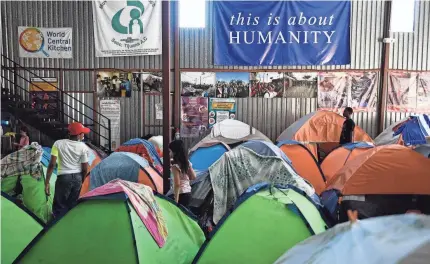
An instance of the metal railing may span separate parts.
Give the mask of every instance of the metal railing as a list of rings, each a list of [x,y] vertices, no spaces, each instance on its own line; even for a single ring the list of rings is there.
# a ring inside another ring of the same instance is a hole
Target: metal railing
[[[92,134],[92,143],[104,149],[110,153],[112,151],[111,146],[111,120],[87,104],[83,102],[66,92],[58,88],[56,84],[46,81],[45,77],[41,77],[14,61],[10,59],[2,54],[2,69],[1,80],[10,84],[8,90],[8,94],[15,97],[15,106],[18,107],[24,102],[31,104],[33,103],[32,92],[49,92],[49,97],[48,101],[55,101],[57,105],[47,104],[45,108],[57,112],[57,120],[66,125],[70,119],[73,122],[80,122],[75,117],[70,115],[70,113],[75,113],[93,122],[90,124],[86,124],[89,128]],[[31,81],[31,78],[37,78],[38,82],[42,82],[44,87],[50,87],[49,91],[46,88],[44,89],[39,85]],[[93,117],[87,116],[86,111],[93,111]],[[84,108],[82,111],[73,105],[78,105]],[[24,76],[26,72],[30,76],[30,80]],[[24,83],[26,87],[22,87],[19,83]],[[29,91],[30,86],[32,87],[33,91]],[[106,133],[101,133],[102,128]],[[104,140],[106,145],[101,145]],[[8,65],[9,66],[4,65],[6,60]],[[25,72],[22,76],[20,71]],[[36,101],[41,99],[35,99]],[[54,89],[55,93],[52,92]]]

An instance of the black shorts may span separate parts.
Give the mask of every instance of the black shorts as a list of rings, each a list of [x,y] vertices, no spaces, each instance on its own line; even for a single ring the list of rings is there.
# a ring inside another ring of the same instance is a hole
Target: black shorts
[[[183,206],[188,208],[191,198],[191,193],[181,193],[183,194],[179,194],[179,202],[177,202]]]

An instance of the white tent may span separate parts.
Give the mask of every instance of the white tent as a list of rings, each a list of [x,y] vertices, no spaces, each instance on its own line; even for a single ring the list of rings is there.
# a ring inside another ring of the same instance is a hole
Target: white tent
[[[207,143],[215,140],[227,144],[234,144],[245,141],[254,140],[259,140],[271,142],[271,140],[262,133],[256,129],[240,121],[231,119],[227,119],[223,121],[215,124],[212,129],[210,134],[203,139],[195,146],[190,150],[193,151],[202,145],[206,145]]]

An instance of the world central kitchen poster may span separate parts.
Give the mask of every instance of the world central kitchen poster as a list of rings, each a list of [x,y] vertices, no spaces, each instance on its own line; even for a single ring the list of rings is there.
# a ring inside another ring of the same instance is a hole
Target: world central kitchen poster
[[[351,5],[350,1],[214,1],[215,23],[214,64],[220,65],[255,66],[286,65],[343,65],[350,64],[350,13]]]

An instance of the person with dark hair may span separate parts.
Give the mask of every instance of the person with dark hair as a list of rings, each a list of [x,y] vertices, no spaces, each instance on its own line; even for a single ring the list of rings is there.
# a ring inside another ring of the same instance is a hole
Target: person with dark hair
[[[191,188],[190,181],[195,180],[196,176],[191,164],[188,159],[188,155],[185,149],[184,144],[182,140],[173,140],[169,145],[170,154],[172,161],[171,171],[173,175],[173,180],[170,185],[174,187],[173,188],[174,200],[178,203],[186,207],[188,207],[191,197]]]
[[[141,138],[141,139],[146,140],[148,140],[154,136],[152,134],[148,134],[142,137]]]
[[[353,109],[350,107],[346,107],[344,110],[343,115],[345,118],[345,120],[343,124],[340,138],[340,142],[339,142],[341,145],[353,142],[353,133],[355,128],[355,124],[351,117],[353,113]]]
[[[50,195],[50,179],[56,164],[58,164],[57,171],[58,176],[55,185],[55,190],[53,206],[53,216],[59,218],[75,206],[79,197],[82,184],[89,170],[88,157],[89,150],[85,143],[81,142],[84,138],[84,134],[88,134],[91,130],[85,127],[80,123],[71,123],[68,127],[70,139],[57,140],[54,144],[51,151],[51,158],[48,166],[45,183],[45,191],[48,196]]]
[[[18,149],[18,150],[30,144],[28,135],[28,131],[27,127],[23,126],[20,129],[20,142],[18,143],[14,143],[14,144]]]

